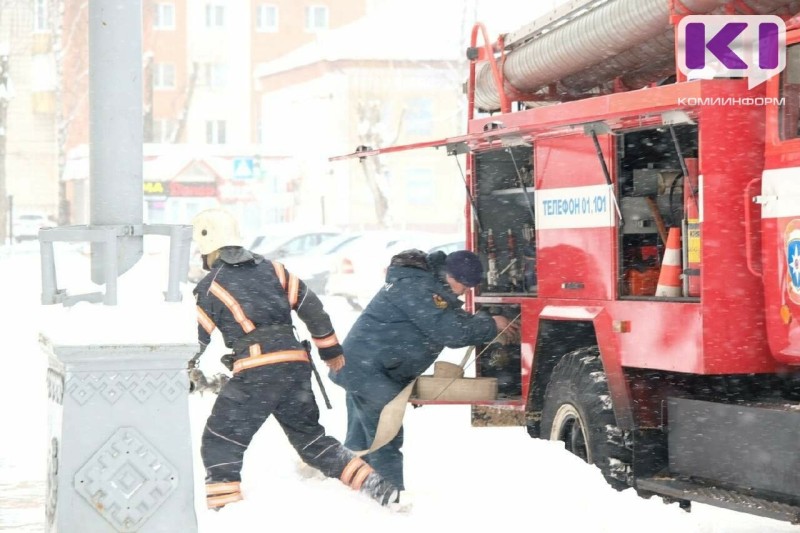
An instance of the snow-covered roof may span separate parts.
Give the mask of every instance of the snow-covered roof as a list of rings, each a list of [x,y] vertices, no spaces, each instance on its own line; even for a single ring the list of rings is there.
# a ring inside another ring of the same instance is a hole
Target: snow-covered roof
[[[450,61],[464,58],[469,27],[464,28],[464,21],[468,19],[464,2],[453,0],[438,0],[432,1],[411,0],[404,2],[394,2],[347,25],[317,34],[316,40],[272,61],[260,64],[254,72],[257,79],[317,63],[349,60]]]

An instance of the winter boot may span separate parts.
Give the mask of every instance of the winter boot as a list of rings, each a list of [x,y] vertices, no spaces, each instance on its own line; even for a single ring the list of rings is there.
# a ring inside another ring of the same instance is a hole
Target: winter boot
[[[378,502],[385,507],[387,504],[397,502],[399,498],[400,491],[388,481],[381,477],[378,473],[373,471],[365,480],[360,490],[364,493]]]
[[[387,481],[362,459],[358,457],[354,457],[347,465],[342,472],[340,479],[343,483],[349,486],[354,490],[358,490],[375,500],[383,506],[395,501],[399,496],[399,490]]]

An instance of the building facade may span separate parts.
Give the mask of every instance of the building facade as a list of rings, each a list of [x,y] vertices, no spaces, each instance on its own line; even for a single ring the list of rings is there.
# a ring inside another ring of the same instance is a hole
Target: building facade
[[[425,17],[419,17],[419,10],[405,4],[389,3],[343,29],[331,30],[325,37],[264,65],[258,71],[263,96],[262,121],[274,125],[264,134],[264,153],[292,161],[293,178],[304,201],[300,216],[312,222],[360,228],[390,227],[444,232],[461,231],[466,190],[459,166],[463,168],[463,158],[447,157],[442,150],[427,149],[373,157],[363,160],[329,161],[329,157],[351,153],[361,146],[372,148],[426,141],[453,136],[463,131],[465,124],[463,84],[467,73],[464,37],[470,33],[460,29],[472,21],[461,2],[445,0],[427,6]],[[453,25],[441,25],[441,19],[456,16]],[[417,37],[436,34],[435,41]]]
[[[238,157],[253,158],[261,176],[277,176],[262,189],[273,193],[249,203],[264,203],[269,222],[277,211],[322,222],[369,226],[396,220],[402,225],[416,225],[426,212],[435,212],[434,226],[448,227],[461,218],[463,183],[455,159],[424,153],[381,159],[371,173],[356,163],[327,164],[327,157],[351,151],[359,144],[385,145],[459,134],[465,127],[463,85],[466,69],[464,51],[479,1],[355,0],[143,0],[144,142],[163,145],[224,146]],[[0,0],[0,41],[9,47],[9,67],[15,95],[8,101],[5,162],[7,179],[0,181],[0,193],[13,194],[18,210],[40,210],[59,217],[60,223],[88,223],[88,181],[81,178],[80,160],[89,142],[88,2],[61,0]],[[276,211],[270,203],[277,197],[293,197],[291,208]],[[499,9],[494,1],[484,14],[517,13],[519,9]]]
[[[11,200],[11,205],[1,202],[0,215],[5,230],[9,206],[16,214],[37,213],[53,216],[57,213],[58,193],[55,117],[55,81],[52,50],[53,42],[49,24],[48,1],[24,1],[0,0],[0,108],[0,198]]]
[[[260,160],[258,144],[265,126],[261,123],[260,96],[253,76],[256,66],[311,41],[323,33],[363,16],[370,0],[313,0],[305,3],[294,0],[143,0],[143,63],[145,143],[158,144],[224,145],[231,152]],[[10,68],[17,96],[10,101],[8,113],[7,189],[20,209],[43,210],[67,223],[88,223],[88,181],[79,180],[81,160],[89,141],[88,3],[63,0],[0,0],[0,43],[11,43]],[[227,202],[224,195],[217,200]]]

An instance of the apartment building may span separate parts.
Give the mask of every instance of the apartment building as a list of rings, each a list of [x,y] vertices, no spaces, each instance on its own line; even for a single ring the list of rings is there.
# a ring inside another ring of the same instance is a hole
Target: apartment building
[[[259,143],[267,126],[262,123],[261,100],[253,74],[257,65],[277,58],[289,51],[317,39],[319,35],[363,16],[372,0],[168,0],[143,0],[143,65],[145,142],[152,144],[177,144],[193,146],[201,160],[206,145],[225,145],[224,152],[232,158],[249,158],[247,165],[260,168]],[[13,14],[13,36],[5,29],[0,41],[12,41],[26,52],[12,62],[17,91],[27,102],[23,117],[20,97],[9,107],[9,121],[20,124],[17,134],[22,134],[22,127],[39,129],[35,135],[41,154],[36,152],[31,141],[17,156],[9,151],[9,172],[17,165],[26,167],[27,178],[15,171],[6,188],[20,192],[16,202],[18,206],[41,209],[56,215],[61,197],[63,222],[88,223],[88,165],[85,158],[89,141],[88,2],[57,0],[0,0],[3,28],[9,27]],[[240,202],[243,197],[252,197],[224,182],[216,190],[237,191],[231,198],[218,197],[219,202]],[[223,180],[234,179],[233,170],[223,173]],[[188,152],[185,146],[179,149],[182,158]],[[32,167],[47,167],[47,171],[34,171]],[[162,213],[157,218],[173,221]],[[31,179],[38,185],[30,188]]]
[[[458,132],[463,123],[459,97],[451,89],[463,82],[462,69],[444,65],[435,50],[444,43],[453,43],[461,61],[471,22],[501,15],[530,18],[519,13],[547,7],[511,0],[412,3],[391,0],[142,0],[144,112],[145,141],[150,145],[181,145],[179,159],[194,151],[201,160],[207,145],[219,146],[230,164],[203,163],[221,175],[213,201],[232,204],[263,203],[269,213],[256,215],[254,220],[274,221],[299,216],[299,200],[323,210],[307,215],[330,219],[329,213],[342,204],[337,194],[355,198],[358,206],[340,222],[368,225],[372,199],[352,170],[344,182],[327,180],[342,168],[319,163],[321,156],[349,150],[363,135],[364,122],[358,115],[379,102],[384,142],[403,139]],[[0,59],[7,57],[8,94],[0,92],[6,104],[4,179],[0,179],[0,196],[13,195],[17,211],[41,211],[58,216],[62,223],[88,223],[88,130],[88,2],[63,0],[0,0]],[[305,51],[324,49],[328,35],[365,17],[392,7],[399,11],[387,20],[372,19],[359,25],[373,30],[350,43],[351,50],[336,57],[320,54],[314,66],[297,64],[270,71],[289,53],[304,47]],[[401,173],[410,188],[405,192],[385,171],[377,186],[402,194],[407,200],[392,202],[398,213],[430,208],[430,175],[440,176],[440,168],[417,161],[417,170]],[[312,182],[296,170],[310,165],[302,156],[284,148],[299,117],[330,126],[309,129],[321,142],[307,151],[315,153],[312,174],[336,190],[316,199],[300,191]],[[349,69],[349,90],[325,91],[327,82],[335,90],[339,81],[328,58]],[[432,110],[453,109],[451,114],[437,112],[434,129],[422,125],[434,117]],[[403,109],[405,127],[387,128]],[[253,169],[258,176],[238,179],[236,169]],[[148,200],[148,208],[170,210],[161,200]],[[247,187],[267,191],[270,200],[250,193]],[[420,61],[419,50],[437,65],[432,68]],[[168,212],[154,213],[157,220],[172,221]],[[148,148],[148,153],[169,154],[170,150]],[[174,162],[146,166],[172,169]],[[443,225],[451,210],[438,211]],[[354,64],[371,65],[356,74]],[[456,126],[441,127],[453,115]],[[396,90],[411,81],[415,88]],[[259,65],[273,65],[258,75]],[[391,138],[390,128],[400,133],[398,139]],[[455,26],[459,35],[444,34]],[[504,26],[488,24],[495,32]],[[297,197],[289,203],[287,192]],[[254,204],[251,211],[265,210]]]
[[[3,200],[10,198],[15,213],[39,213],[55,217],[58,207],[58,192],[54,93],[55,81],[51,50],[53,45],[47,0],[25,1],[0,0],[0,222],[6,230],[7,212]]]
[[[262,120],[275,125],[264,134],[264,154],[284,158],[290,171],[303,220],[361,228],[391,227],[437,231],[459,231],[463,224],[464,182],[458,165],[464,163],[438,149],[418,150],[357,160],[329,162],[330,157],[354,152],[358,146],[378,147],[414,143],[461,134],[466,124],[463,87],[467,70],[465,51],[475,14],[466,3],[455,0],[388,2],[348,26],[330,30],[325,36],[262,66],[256,71],[263,95]]]

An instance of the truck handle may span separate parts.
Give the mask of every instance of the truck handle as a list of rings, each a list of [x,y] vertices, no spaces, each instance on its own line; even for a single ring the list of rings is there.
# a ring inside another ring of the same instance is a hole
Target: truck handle
[[[754,184],[761,181],[761,178],[754,178],[746,185],[744,193],[744,212],[745,234],[745,242],[746,264],[747,268],[752,275],[760,278],[763,274],[754,268],[753,259],[752,243],[751,232],[752,228],[751,211],[751,204],[753,200],[753,196],[751,190]]]

